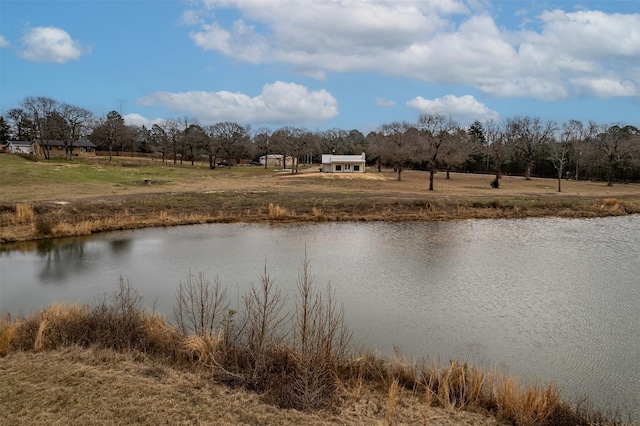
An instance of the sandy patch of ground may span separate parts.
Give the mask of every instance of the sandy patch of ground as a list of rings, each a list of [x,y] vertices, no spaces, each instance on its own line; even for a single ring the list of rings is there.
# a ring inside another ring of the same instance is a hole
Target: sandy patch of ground
[[[377,180],[381,181],[388,180],[392,180],[388,174],[372,173],[324,173],[317,171],[306,171],[302,173],[292,174],[287,175],[291,177],[296,177],[303,178],[312,177],[324,179],[345,180]]]

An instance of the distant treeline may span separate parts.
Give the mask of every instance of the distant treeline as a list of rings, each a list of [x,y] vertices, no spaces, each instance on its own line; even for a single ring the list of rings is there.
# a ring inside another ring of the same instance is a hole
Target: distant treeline
[[[0,117],[0,140],[3,144],[10,140],[55,140],[71,147],[78,141],[89,139],[100,150],[113,155],[148,154],[163,161],[184,164],[207,162],[212,169],[219,163],[238,164],[270,154],[277,154],[297,160],[289,167],[296,168],[298,163],[320,163],[322,153],[345,154],[366,153],[369,165],[379,168],[392,166],[400,179],[405,168],[429,170],[432,176],[437,171],[485,172],[494,174],[497,186],[502,174],[549,177],[578,179],[603,180],[609,182],[640,182],[640,129],[623,123],[603,124],[570,120],[563,123],[527,116],[518,116],[500,120],[476,121],[466,128],[447,116],[436,114],[422,114],[415,123],[406,121],[386,123],[366,135],[356,129],[348,130],[335,128],[323,131],[313,131],[301,127],[257,128],[233,122],[221,122],[204,126],[191,117],[164,120],[149,127],[125,124],[124,118],[115,110],[102,117],[96,117],[89,110],[44,97],[26,97],[20,105]]]

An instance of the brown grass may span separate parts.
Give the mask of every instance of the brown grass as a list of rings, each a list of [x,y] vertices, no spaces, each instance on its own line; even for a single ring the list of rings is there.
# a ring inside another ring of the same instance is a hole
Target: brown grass
[[[40,353],[17,352],[0,359],[0,375],[2,382],[0,389],[0,417],[3,424],[37,425],[48,424],[89,424],[96,425],[127,424],[150,425],[185,424],[216,425],[382,425],[385,420],[384,411],[379,408],[384,402],[376,393],[369,393],[340,407],[336,411],[303,412],[278,408],[264,402],[260,395],[240,388],[231,388],[209,379],[206,374],[171,367],[139,353],[120,353],[109,350],[95,348],[86,350],[74,346]],[[496,419],[483,414],[467,412],[449,412],[433,407],[431,425],[500,425]],[[424,424],[409,405],[396,408],[397,424]],[[411,403],[412,397],[409,393],[402,398]]]
[[[15,223],[21,224],[26,223],[32,223],[34,219],[35,215],[32,204],[26,203],[17,203],[15,207]]]
[[[109,422],[116,418],[121,422],[151,424],[166,416],[161,424],[204,414],[203,423],[243,421],[231,407],[242,407],[237,399],[252,399],[251,409],[242,411],[244,416],[269,419],[262,422],[277,423],[278,414],[284,418],[295,413],[259,403],[260,399],[282,406],[282,402],[295,400],[288,396],[278,402],[282,384],[291,391],[297,387],[288,383],[285,364],[274,370],[284,352],[296,350],[285,345],[267,352],[261,374],[286,382],[276,386],[266,376],[262,379],[274,387],[264,387],[262,397],[251,396],[243,391],[226,389],[214,384],[222,381],[251,390],[250,382],[243,380],[250,372],[238,368],[242,363],[243,348],[229,346],[222,331],[214,336],[183,335],[159,316],[150,315],[137,307],[135,294],[127,294],[127,283],[122,284],[109,299],[111,303],[99,302],[96,307],[54,305],[25,319],[4,318],[0,324],[0,369],[4,378],[0,393],[0,408],[14,423],[27,424],[53,421],[70,422]],[[388,361],[369,355],[343,359],[333,373],[340,386],[335,387],[336,397],[324,410],[308,410],[308,414],[297,413],[291,420],[322,424],[326,421],[348,424],[392,423],[453,424],[463,420],[469,424],[497,424],[500,420],[517,425],[617,424],[590,408],[573,407],[562,401],[554,386],[521,386],[516,378],[495,372],[490,373],[453,361],[447,366],[406,364],[397,358]],[[132,407],[140,404],[141,398],[153,406],[164,407],[159,411],[145,410],[144,418]],[[221,403],[211,404],[210,398],[221,397],[230,408],[223,411]],[[87,405],[85,401],[101,393],[100,404]],[[184,392],[195,404],[184,404]],[[95,332],[98,322],[110,324]],[[292,352],[285,359],[294,360],[299,356]],[[124,334],[120,337],[106,336],[107,332]],[[186,380],[194,386],[185,388]]]
[[[491,175],[453,173],[448,181],[443,172],[435,175],[435,191],[428,191],[428,173],[416,171],[406,171],[401,182],[392,171],[344,175],[322,174],[314,166],[295,175],[278,173],[260,168],[240,167],[213,171],[203,167],[181,167],[136,159],[132,166],[123,167],[127,159],[115,159],[113,165],[104,164],[98,160],[81,163],[63,164],[46,162],[32,163],[0,155],[0,242],[21,241],[58,236],[86,235],[91,233],[156,226],[172,226],[184,224],[275,221],[281,222],[328,221],[422,221],[479,218],[515,218],[548,216],[571,217],[594,217],[640,213],[640,184],[617,184],[611,187],[602,182],[564,181],[562,193],[556,193],[556,180],[539,178],[528,181],[518,177],[503,177],[500,189],[490,188]],[[103,174],[121,183],[82,181],[86,174],[98,181]],[[143,185],[141,175],[155,175],[152,185]],[[82,174],[60,175],[85,167]],[[48,184],[47,179],[59,179],[55,185]]]

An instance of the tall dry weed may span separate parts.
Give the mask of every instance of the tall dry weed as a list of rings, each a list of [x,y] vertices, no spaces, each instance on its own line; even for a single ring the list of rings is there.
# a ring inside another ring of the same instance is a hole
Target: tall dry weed
[[[32,204],[28,203],[17,203],[15,207],[15,222],[19,224],[30,223],[34,222],[35,214],[34,209]]]
[[[222,333],[218,333],[216,336],[208,335],[190,335],[184,339],[184,344],[191,359],[200,363],[208,367],[222,367],[216,359],[216,354],[222,346],[224,338]]]
[[[74,305],[52,304],[50,307],[38,315],[39,322],[33,345],[33,350],[38,351],[55,349],[60,347],[74,344],[85,345],[91,341],[90,334],[90,310],[88,306],[84,305]]]
[[[12,322],[10,318],[6,317],[7,318],[0,319],[0,356],[6,356],[8,353],[12,342],[21,324],[20,322]]]
[[[273,203],[269,203],[269,218],[272,219],[278,219],[288,217],[289,213],[287,209],[277,204],[275,206]]]
[[[390,426],[395,423],[395,411],[397,395],[398,395],[399,383],[398,379],[394,379],[390,385],[389,388],[387,399],[386,420],[386,424]]]

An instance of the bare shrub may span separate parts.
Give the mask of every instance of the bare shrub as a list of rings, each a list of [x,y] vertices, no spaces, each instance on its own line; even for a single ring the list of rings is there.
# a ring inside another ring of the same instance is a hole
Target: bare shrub
[[[38,215],[35,220],[35,226],[37,234],[44,236],[49,236],[53,234],[54,220],[48,216]]]
[[[117,288],[110,294],[98,299],[93,309],[92,314],[94,337],[95,342],[105,346],[120,349],[144,348],[144,341],[145,311],[142,305],[142,298],[127,278],[126,282],[121,275]]]
[[[287,299],[274,284],[268,274],[265,261],[264,269],[260,277],[260,286],[252,285],[248,293],[243,297],[244,309],[244,345],[253,361],[250,366],[250,382],[258,388],[262,388],[267,378],[265,372],[268,362],[268,355],[276,349],[282,342],[283,327],[288,319],[288,315],[283,310]]]
[[[313,285],[309,260],[306,253],[298,272],[297,289],[292,335],[293,339],[293,348],[296,358],[295,379],[293,389],[296,406],[304,410],[321,407],[329,404],[337,388],[334,378],[337,374],[338,366],[345,361],[347,350],[351,341],[351,333],[346,326],[343,307],[337,308],[335,298],[335,293],[328,283],[325,293],[318,293]]]
[[[186,280],[180,282],[176,297],[176,303],[174,307],[174,318],[178,328],[183,335],[192,334],[199,336],[213,336],[221,320],[222,314],[227,311],[229,304],[226,297],[226,292],[217,275],[212,282],[201,272],[196,275],[189,273]]]
[[[90,317],[90,308],[85,305],[71,305],[53,304],[46,309],[28,318],[27,323],[31,323],[31,333],[29,333],[32,343],[32,348],[36,351],[56,349],[63,346],[74,345],[87,346],[91,340]]]

